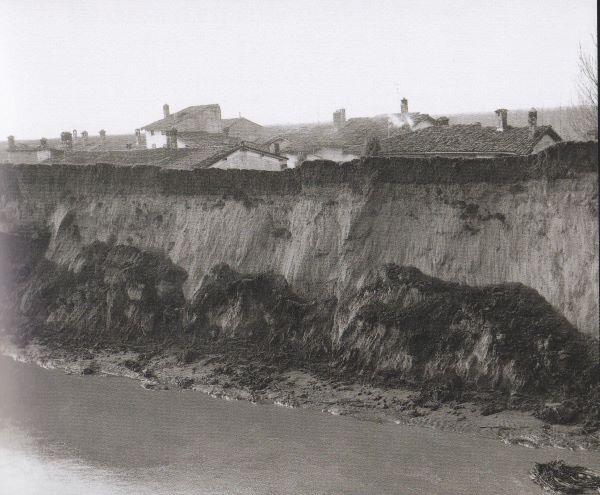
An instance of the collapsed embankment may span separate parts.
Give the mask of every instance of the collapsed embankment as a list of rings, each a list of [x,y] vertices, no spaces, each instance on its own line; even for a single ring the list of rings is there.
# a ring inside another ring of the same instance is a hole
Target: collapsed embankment
[[[285,277],[293,291],[306,298],[325,295],[343,301],[352,296],[364,274],[386,263],[415,267],[431,276],[472,285],[519,282],[536,290],[582,332],[598,336],[598,292],[597,143],[563,143],[533,156],[474,160],[440,159],[372,159],[339,165],[329,162],[314,162],[280,173],[227,170],[175,171],[149,167],[13,165],[0,167],[0,231],[17,232],[27,229],[50,231],[46,259],[72,271],[82,249],[97,240],[162,253],[187,274],[183,287],[184,298],[191,299],[211,269],[222,262],[242,273],[261,273],[272,271]]]

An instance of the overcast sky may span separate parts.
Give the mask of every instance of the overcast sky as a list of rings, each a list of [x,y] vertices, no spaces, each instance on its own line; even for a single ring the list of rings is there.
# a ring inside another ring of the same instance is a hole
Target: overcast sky
[[[275,0],[161,1],[148,0],[56,1],[2,0],[0,24],[0,140],[13,133],[18,139],[59,136],[61,130],[84,129],[95,135],[102,127],[110,133],[128,133],[162,116],[162,103],[169,103],[172,111],[196,104],[220,103],[224,118],[242,115],[261,124],[326,121],[337,107],[346,107],[348,117],[399,111],[399,97],[408,97],[410,110],[435,114],[566,105],[576,101],[577,54],[580,42],[589,48],[592,34],[596,31],[596,9],[594,0],[447,1],[351,0],[335,1]]]

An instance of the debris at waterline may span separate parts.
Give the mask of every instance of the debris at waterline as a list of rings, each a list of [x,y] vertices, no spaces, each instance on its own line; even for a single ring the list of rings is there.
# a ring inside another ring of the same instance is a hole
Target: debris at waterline
[[[530,474],[531,479],[549,493],[558,494],[571,494],[592,493],[596,491],[600,494],[600,472],[596,471],[580,466],[570,466],[561,460],[544,463],[536,463],[535,467]]]

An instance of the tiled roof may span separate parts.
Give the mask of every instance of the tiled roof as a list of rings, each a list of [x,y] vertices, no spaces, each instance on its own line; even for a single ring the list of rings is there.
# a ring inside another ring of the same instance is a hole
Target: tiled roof
[[[281,161],[287,161],[287,157],[275,154],[265,149],[254,143],[243,142],[225,151],[207,158],[201,162],[197,163],[196,168],[207,168],[213,165],[219,161],[229,156],[233,153],[239,150],[246,150],[253,151],[257,153],[279,159]]]
[[[218,104],[209,104],[211,105],[191,106],[172,114],[164,118],[142,127],[142,129],[150,131],[165,130],[169,130],[175,127],[179,132],[192,131],[196,129],[197,125],[195,121],[195,117],[207,111],[218,111],[220,115],[220,108]]]
[[[213,134],[205,132],[177,132],[177,141],[183,144],[185,147],[197,149],[231,147],[229,146],[237,144],[222,134]]]
[[[206,149],[181,148],[176,150],[172,149],[148,149],[124,151],[74,151],[65,153],[63,160],[49,160],[53,163],[66,163],[80,165],[92,165],[98,163],[108,163],[123,166],[158,166],[163,168],[176,169],[192,169],[199,163],[211,156],[215,155],[215,149],[210,148]]]
[[[261,125],[247,119],[243,117],[238,117],[240,118],[222,119],[221,118],[222,127],[224,130],[228,128],[237,123],[240,123],[245,122],[258,127],[262,127]]]
[[[120,135],[107,134],[103,145],[100,136],[96,135],[89,135],[86,141],[85,151],[91,151],[128,150],[127,145],[131,145],[132,149],[136,149],[136,137],[134,134]],[[57,150],[61,150],[63,146],[60,138],[47,138],[47,147]],[[76,139],[73,139],[72,145],[73,151],[78,150],[84,150],[83,139],[80,134]],[[16,145],[22,144],[31,148],[39,149],[40,142],[37,138],[36,140],[24,140]],[[141,147],[145,148],[145,137],[142,132],[141,139]],[[0,150],[7,149],[7,143],[3,141],[0,145]]]
[[[560,136],[549,126],[540,126],[536,128],[535,134],[531,135],[529,127],[509,127],[500,133],[495,127],[483,127],[477,123],[472,125],[434,126],[408,133],[403,133],[381,141],[381,151],[383,156],[392,156],[400,154],[426,153],[501,153],[523,155],[531,153],[534,147],[544,135],[548,135],[556,141],[561,141]]]

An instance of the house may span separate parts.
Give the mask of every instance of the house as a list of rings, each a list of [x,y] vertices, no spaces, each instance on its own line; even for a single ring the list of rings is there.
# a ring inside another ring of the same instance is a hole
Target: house
[[[258,141],[264,136],[264,127],[243,117],[238,118],[226,119],[222,119],[221,123],[223,132],[227,138],[234,139],[240,141]]]
[[[408,107],[408,100],[404,97],[401,101],[401,113],[394,113],[389,115],[390,123],[395,127],[402,128],[403,130],[416,131],[438,125],[448,125],[448,119],[444,117],[440,119],[436,119],[427,114],[422,114],[419,112],[409,112]]]
[[[537,126],[537,113],[536,109],[531,109],[528,115],[528,127],[513,127],[508,125],[506,109],[498,109],[496,113],[498,122],[497,126],[482,126],[478,123],[472,124],[431,126],[414,132],[402,133],[381,141],[381,156],[430,156],[489,157],[509,155],[526,155],[536,153],[562,140],[560,136],[549,126]]]
[[[188,133],[220,134],[222,131],[221,110],[218,104],[191,106],[172,114],[170,112],[169,107],[166,103],[163,107],[163,118],[140,128],[144,131],[147,148],[172,148],[185,147],[184,143],[178,141],[177,135],[183,133]]]
[[[261,143],[261,146],[268,148],[270,152],[275,154],[279,154],[288,150],[289,150],[292,145],[292,142],[284,136],[278,136],[267,140]]]
[[[37,163],[63,156],[63,151],[49,147],[47,144],[47,140],[43,138],[40,141],[40,145],[34,146],[15,142],[14,136],[8,136],[8,143],[6,152],[2,154],[2,161],[4,162],[16,164],[33,163]]]
[[[265,148],[245,142],[241,143],[220,154],[217,154],[204,160],[197,165],[197,168],[241,169],[250,170],[281,171],[287,169],[287,157],[277,154],[272,153]]]

